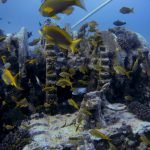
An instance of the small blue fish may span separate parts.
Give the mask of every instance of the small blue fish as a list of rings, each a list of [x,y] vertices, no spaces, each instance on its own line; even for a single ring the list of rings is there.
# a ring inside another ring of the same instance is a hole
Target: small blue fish
[[[82,95],[86,93],[87,92],[87,88],[82,87],[80,88],[76,88],[72,93],[72,95],[77,96],[78,95]]]

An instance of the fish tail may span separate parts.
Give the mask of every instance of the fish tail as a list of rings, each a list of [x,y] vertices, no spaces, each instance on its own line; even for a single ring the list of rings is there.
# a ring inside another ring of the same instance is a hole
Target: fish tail
[[[23,88],[19,87],[21,86],[15,85],[16,89],[21,90],[23,90]]]
[[[54,19],[56,20],[60,20],[61,18],[60,17],[55,15],[55,16],[50,17]]]
[[[132,71],[128,71],[126,74],[126,77],[127,75],[128,79],[131,79],[130,73],[131,75]]]
[[[15,75],[14,79],[14,83],[13,84],[16,88],[16,89],[20,90],[24,90],[18,85],[17,81],[18,75],[19,77],[21,73],[19,72]]]
[[[75,0],[75,4],[85,10],[86,10],[84,2],[84,0]]]
[[[132,7],[131,12],[134,13],[134,8],[133,9]]]
[[[73,54],[77,51],[76,46],[81,40],[82,39],[76,39],[78,40],[73,40],[71,46],[70,44],[70,48]]]
[[[41,28],[40,30],[39,28],[38,32],[42,37],[43,35]]]
[[[15,82],[17,80],[18,76],[20,76],[21,73],[19,72],[15,75],[14,79],[15,77]]]
[[[127,76],[129,80],[130,78],[130,77],[128,73]]]

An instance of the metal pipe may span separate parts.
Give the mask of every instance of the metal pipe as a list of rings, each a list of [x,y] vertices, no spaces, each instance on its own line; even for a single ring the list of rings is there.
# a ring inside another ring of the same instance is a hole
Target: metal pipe
[[[101,4],[96,8],[88,14],[83,18],[80,20],[75,24],[70,28],[73,29],[77,26],[84,21],[89,17],[91,16],[105,6],[113,0],[108,0],[106,1],[105,2]]]

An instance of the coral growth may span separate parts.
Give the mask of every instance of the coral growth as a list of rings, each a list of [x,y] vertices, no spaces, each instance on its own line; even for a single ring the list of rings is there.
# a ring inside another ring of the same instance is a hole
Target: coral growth
[[[150,112],[150,108],[141,103],[140,103],[136,101],[135,102],[131,102],[128,107],[130,112],[134,113],[139,119],[146,121],[150,121],[150,114],[149,116]]]
[[[30,140],[31,142],[30,136],[27,130],[15,130],[17,131],[10,132],[6,135],[0,143],[0,150],[22,150],[25,145],[28,144],[29,144]]]
[[[139,48],[141,46],[140,43],[140,42],[136,34],[126,30],[126,29],[121,27],[117,27],[109,30],[110,31],[116,35],[117,36],[117,40],[121,48],[127,51],[131,51],[130,50]]]

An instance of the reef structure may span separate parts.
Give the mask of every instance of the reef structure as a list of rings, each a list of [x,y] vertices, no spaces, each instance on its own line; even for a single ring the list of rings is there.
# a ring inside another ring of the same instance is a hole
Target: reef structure
[[[52,132],[36,132],[36,128],[32,128],[32,124],[30,130],[31,136],[33,135],[34,139],[37,143],[41,142],[34,136],[40,136],[41,133],[45,138],[51,139],[49,146],[48,146],[50,150],[52,148],[57,149],[104,149],[104,150],[110,148],[109,142],[101,138],[97,138],[90,134],[91,129],[95,128],[108,136],[112,139],[111,143],[115,146],[119,146],[120,149],[131,149],[133,148],[140,149],[144,147],[146,148],[150,147],[145,142],[144,145],[141,139],[144,135],[148,135],[150,131],[149,112],[150,109],[148,105],[148,91],[143,95],[143,90],[139,91],[138,87],[143,88],[147,88],[149,84],[147,78],[148,73],[146,69],[148,66],[148,59],[149,47],[139,35],[130,31],[127,31],[123,28],[116,28],[109,31],[101,31],[102,44],[97,47],[91,56],[91,59],[89,59],[89,55],[91,51],[89,44],[84,44],[89,41],[85,41],[80,45],[86,45],[85,50],[86,51],[84,54],[84,50],[80,53],[74,56],[74,55],[69,54],[67,58],[67,65],[78,71],[80,66],[86,62],[89,70],[92,71],[95,69],[94,64],[101,62],[101,66],[106,69],[100,73],[98,70],[98,75],[96,78],[98,82],[96,88],[89,92],[85,94],[80,107],[79,111],[72,114],[57,115],[52,117],[50,115],[49,117],[45,116],[39,119],[37,117],[37,122],[41,122],[36,126],[40,125],[44,126],[44,130],[49,128]],[[139,62],[133,71],[132,70],[131,79],[129,79],[124,75],[119,75],[114,72],[113,66],[116,62],[121,66],[128,70],[131,70],[137,58],[140,58]],[[124,44],[120,44],[120,36],[117,36],[116,32],[127,33],[126,38],[129,36],[129,38]],[[130,39],[132,41],[133,36],[134,46],[130,45],[130,50],[124,47],[123,45],[129,43]],[[132,95],[129,97],[133,97],[133,100],[127,99],[127,95]],[[47,144],[38,146],[42,148],[47,146]],[[25,148],[25,150],[28,150],[30,146],[28,144]],[[30,123],[35,120],[31,118]],[[139,53],[138,49],[142,49]],[[43,118],[45,120],[41,123]],[[71,123],[68,124],[69,119]],[[31,134],[35,132],[38,134]],[[133,106],[135,108],[133,112]],[[121,135],[122,139],[119,139]],[[138,96],[136,95],[138,91]],[[46,124],[44,123],[46,120]]]
[[[114,147],[119,145],[119,149],[134,149],[132,148],[140,149],[149,148],[149,145],[141,140],[145,136],[149,135],[150,131],[149,112],[150,112],[149,103],[150,93],[149,84],[150,86],[149,77],[149,56],[150,48],[139,34],[129,31],[123,28],[114,28],[107,31],[100,31],[89,38],[85,38],[79,46],[80,52],[74,55],[70,53],[60,52],[56,47],[45,44],[44,49],[46,53],[46,86],[53,86],[55,90],[46,93],[47,97],[44,106],[46,114],[41,113],[33,114],[28,119],[23,121],[19,128],[26,127],[32,139],[31,143],[26,145],[22,150],[47,149],[56,149],[61,150],[65,149],[92,150],[99,149],[108,150],[113,144]],[[62,96],[57,92],[58,87],[56,84],[61,72],[69,73],[69,84],[71,81],[71,86],[63,89],[65,91]],[[66,96],[68,94],[71,98],[75,98],[77,105],[81,105],[79,109],[75,109],[70,106],[69,108]],[[115,73],[114,66],[116,64],[128,72],[130,72],[129,77],[124,74]],[[99,137],[96,137],[90,133],[92,129],[96,129],[104,134],[111,139]],[[58,114],[58,108],[61,109],[64,107],[69,109],[66,109],[64,114]],[[57,103],[57,106],[53,108],[51,107],[51,103]],[[59,104],[58,101],[58,95],[59,97]]]
[[[46,60],[46,85],[48,86],[55,87],[56,90],[56,85],[57,77],[56,70],[55,66],[57,58],[57,54],[53,47],[54,46],[49,45],[45,43],[45,52],[47,53]],[[55,90],[51,91],[46,93],[46,102],[49,104],[54,104],[54,102],[56,102],[58,98],[57,97],[57,91]]]
[[[28,124],[30,128],[29,131],[33,141],[29,144],[24,147],[24,150],[41,149],[48,149],[46,150],[55,149],[59,150],[64,149],[89,149],[96,150],[100,148],[106,150],[110,147],[108,141],[101,138],[96,137],[91,134],[91,129],[95,128],[96,122],[92,119],[96,119],[97,123],[101,123],[99,121],[98,115],[96,113],[100,112],[101,117],[99,116],[105,123],[106,126],[100,128],[98,127],[100,124],[96,127],[97,130],[108,136],[112,139],[111,143],[116,147],[118,147],[118,142],[120,148],[135,148],[139,149],[144,146],[140,138],[143,134],[145,135],[149,134],[150,128],[150,122],[142,121],[136,118],[133,114],[128,112],[126,106],[122,104],[111,104],[93,105],[90,104],[97,104],[98,101],[101,101],[98,92],[91,92],[86,94],[93,98],[91,102],[85,99],[84,104],[80,109],[80,111],[72,114],[58,115],[52,116],[45,115],[41,117],[38,117],[42,115],[37,114],[33,115],[29,121],[24,125]],[[92,115],[96,115],[97,118],[91,116],[89,117],[84,117],[83,119],[86,123],[83,129],[81,125],[77,131],[78,122],[77,124],[78,117],[82,110],[84,105],[90,110],[95,110],[95,113],[91,111]],[[94,97],[98,97],[95,99]],[[119,138],[122,137],[122,139]]]

